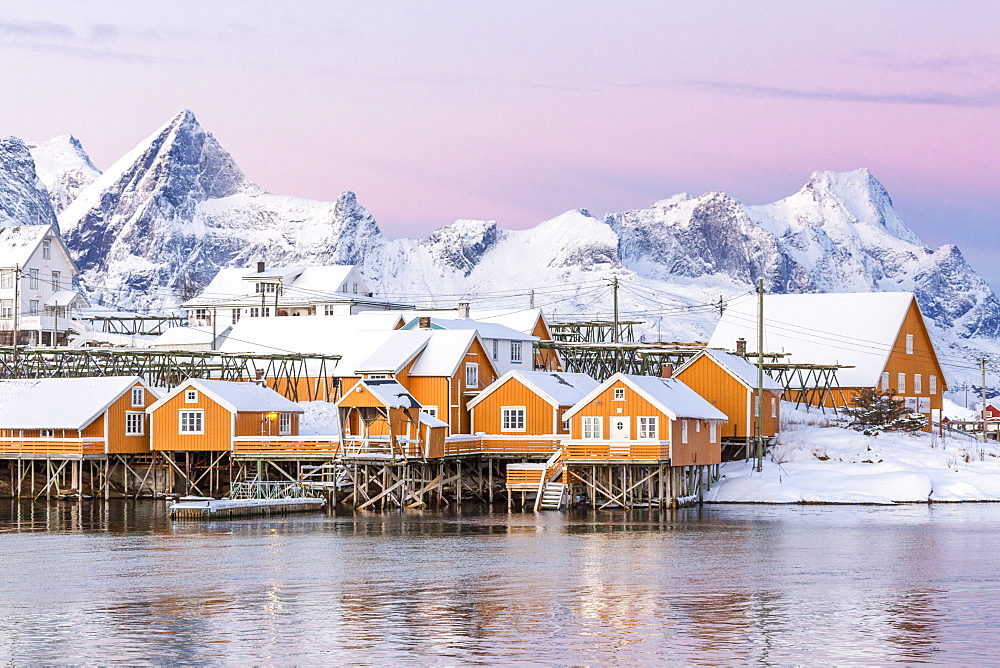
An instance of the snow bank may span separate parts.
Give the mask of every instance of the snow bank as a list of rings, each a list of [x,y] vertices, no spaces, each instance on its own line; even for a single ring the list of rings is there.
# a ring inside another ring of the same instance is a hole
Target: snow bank
[[[297,402],[304,412],[301,416],[299,430],[300,435],[338,435],[340,432],[338,411],[334,403],[322,401]]]
[[[957,437],[926,434],[882,434],[873,438],[845,428],[805,425],[792,421],[766,458],[763,472],[756,472],[751,462],[731,462],[722,465],[723,478],[705,496],[709,502],[759,503],[834,503],[873,504],[913,502],[1000,501],[1000,447]]]

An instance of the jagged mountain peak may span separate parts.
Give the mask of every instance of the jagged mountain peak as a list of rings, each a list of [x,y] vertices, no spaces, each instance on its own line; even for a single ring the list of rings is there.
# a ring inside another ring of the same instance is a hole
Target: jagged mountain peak
[[[419,245],[426,249],[435,260],[444,266],[458,271],[467,277],[485,254],[506,236],[498,229],[496,221],[468,220],[456,220],[450,225],[439,228],[433,232],[425,239],[420,241]]]
[[[36,173],[35,162],[26,143],[15,137],[0,138],[0,226],[43,224],[56,224],[56,218],[51,205],[47,189]]]
[[[71,202],[88,186],[102,174],[93,163],[78,139],[71,135],[61,135],[45,141],[33,142],[27,144],[35,163],[36,175],[46,186],[53,209],[57,215],[68,207]]]

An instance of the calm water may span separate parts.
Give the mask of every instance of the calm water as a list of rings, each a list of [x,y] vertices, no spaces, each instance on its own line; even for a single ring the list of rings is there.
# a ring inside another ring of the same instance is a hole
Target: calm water
[[[1000,617],[1000,504],[881,507],[710,507],[665,513],[517,514],[298,515],[279,519],[170,524],[157,502],[32,505],[4,502],[0,507],[3,578],[0,588],[0,659],[6,663],[291,664],[345,662],[411,664],[524,662],[545,663],[817,664],[826,663],[998,663],[1000,655],[994,636]]]

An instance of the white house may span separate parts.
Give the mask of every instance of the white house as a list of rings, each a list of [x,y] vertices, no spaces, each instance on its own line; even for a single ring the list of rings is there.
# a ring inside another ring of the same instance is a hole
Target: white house
[[[217,327],[234,324],[244,317],[262,317],[320,315],[350,315],[369,310],[384,310],[408,308],[406,304],[398,304],[374,297],[361,275],[353,265],[334,265],[315,267],[275,267],[267,269],[263,262],[258,262],[256,270],[248,268],[222,268],[202,293],[181,305],[188,312],[189,324],[193,326],[210,326],[215,317]]]
[[[423,316],[410,319],[401,329],[410,330],[423,328],[437,330],[477,330],[487,354],[497,373],[501,375],[511,370],[533,371],[534,367],[534,344],[539,338],[497,323],[478,321],[470,318],[456,319],[447,319]],[[404,312],[405,318],[410,315]]]
[[[57,230],[51,225],[24,225],[0,227],[0,343],[11,345],[14,340],[14,329],[18,331],[18,343],[29,345],[63,345],[67,343],[72,318],[79,310],[90,306],[85,297],[73,288],[73,279],[79,272]]]

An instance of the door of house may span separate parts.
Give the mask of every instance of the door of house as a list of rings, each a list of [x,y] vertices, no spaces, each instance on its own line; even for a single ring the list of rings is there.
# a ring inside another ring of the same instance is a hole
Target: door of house
[[[614,457],[627,457],[629,453],[630,427],[630,418],[622,416],[612,416],[610,420],[609,440],[611,441],[610,446],[610,454]]]

